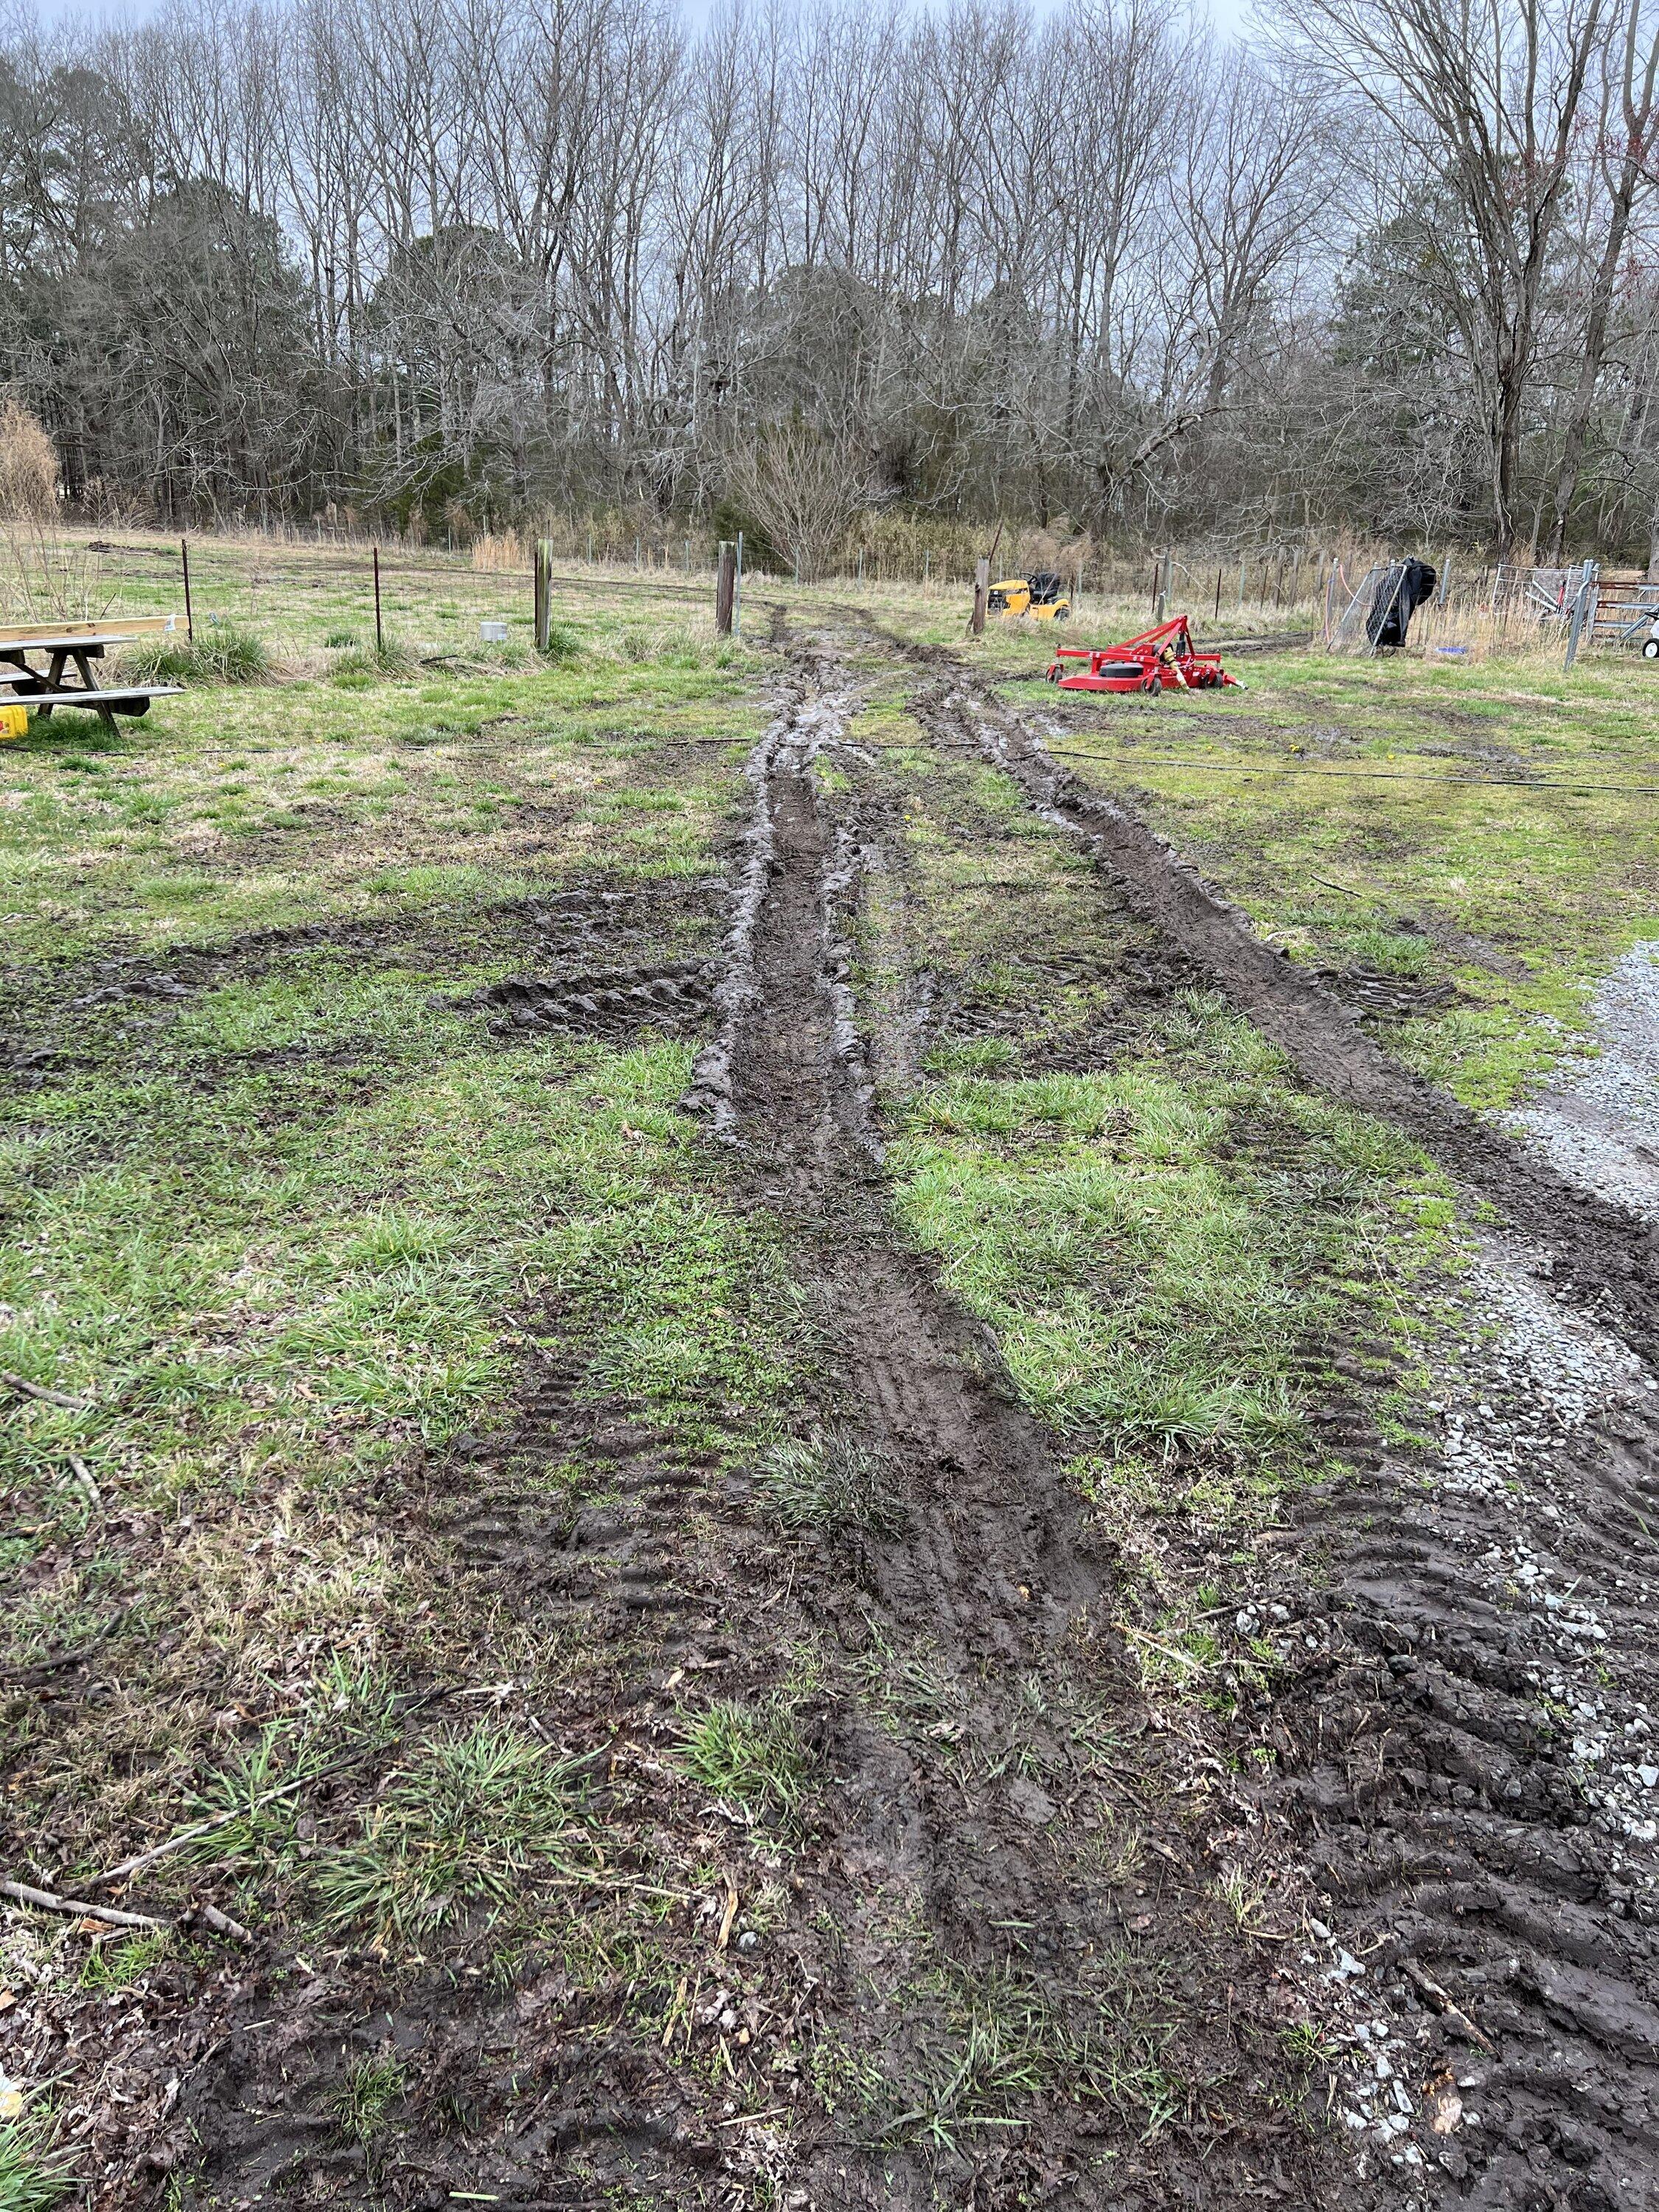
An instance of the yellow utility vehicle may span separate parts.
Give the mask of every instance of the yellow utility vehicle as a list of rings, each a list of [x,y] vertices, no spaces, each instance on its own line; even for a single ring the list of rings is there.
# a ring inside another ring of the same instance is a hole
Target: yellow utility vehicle
[[[1012,618],[1026,616],[1039,621],[1060,622],[1071,619],[1072,603],[1066,592],[1063,576],[1054,572],[1036,571],[1026,577],[1007,578],[991,586],[987,601],[988,611]]]

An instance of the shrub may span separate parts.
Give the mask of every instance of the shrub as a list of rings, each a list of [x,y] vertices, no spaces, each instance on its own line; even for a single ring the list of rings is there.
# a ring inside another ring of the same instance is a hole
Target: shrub
[[[49,434],[33,411],[14,396],[0,400],[0,519],[42,522],[54,514],[57,506],[58,477],[58,457]]]
[[[133,680],[144,683],[247,684],[263,681],[270,672],[270,657],[263,639],[238,625],[227,623],[213,625],[192,640],[169,634],[139,642],[123,657],[122,673]]]

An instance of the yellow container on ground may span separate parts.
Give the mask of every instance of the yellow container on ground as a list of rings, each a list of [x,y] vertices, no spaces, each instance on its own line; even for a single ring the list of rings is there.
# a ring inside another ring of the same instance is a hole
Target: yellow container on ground
[[[24,737],[27,733],[28,720],[27,708],[19,704],[9,702],[0,705],[0,742],[6,742]]]

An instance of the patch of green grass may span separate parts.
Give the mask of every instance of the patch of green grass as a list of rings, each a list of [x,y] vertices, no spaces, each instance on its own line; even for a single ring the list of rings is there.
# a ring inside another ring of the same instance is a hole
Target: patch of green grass
[[[1018,1052],[1011,1041],[1001,1037],[989,1036],[943,1041],[931,1048],[923,1064],[929,1073],[988,1075],[1001,1073],[1018,1065]]]
[[[60,2203],[76,2184],[65,2161],[52,2148],[49,2129],[40,2118],[27,2112],[15,2120],[0,2121],[0,2212],[46,2212]]]
[[[904,1115],[904,1133],[893,1151],[900,1218],[921,1246],[939,1256],[946,1284],[998,1331],[1010,1370],[1028,1403],[1065,1435],[1099,1437],[1125,1455],[1224,1474],[1243,1499],[1318,1463],[1318,1449],[1304,1425],[1303,1353],[1345,1316],[1349,1282],[1368,1267],[1362,1239],[1424,1229],[1422,1215],[1397,1216],[1394,1188],[1425,1171],[1407,1142],[1299,1092],[1284,1077],[1282,1059],[1216,1002],[1199,997],[1178,1008],[1167,1032],[1180,1057],[1108,1074],[995,1080],[949,1077],[924,1086]],[[1272,1119],[1304,1161],[1299,1188],[1252,1165],[1232,1140],[1236,1126]]]
[[[907,1516],[881,1456],[851,1436],[833,1431],[806,1440],[785,1439],[769,1448],[757,1464],[754,1479],[756,1496],[764,1514],[783,1529],[811,1528],[828,1536],[859,1534],[889,1539],[902,1533]]]
[[[431,1742],[392,1782],[366,1821],[361,1842],[325,1853],[317,1862],[313,1884],[323,1924],[355,1932],[382,1955],[413,1948],[434,1932],[476,1913],[489,1918],[513,1903],[538,1870],[567,1867],[585,1828],[582,1761],[553,1755],[546,1747],[501,1725],[485,1723]]]
[[[170,1952],[174,1939],[170,1929],[160,1929],[96,1945],[88,1952],[80,1976],[82,1987],[101,1990],[115,1990],[130,1987]]]
[[[1347,957],[1382,975],[1417,981],[1432,975],[1436,966],[1434,947],[1424,935],[1375,927],[1346,929],[1337,933],[1336,941]]]
[[[753,1818],[796,1808],[808,1784],[811,1764],[792,1712],[780,1698],[749,1705],[734,1700],[718,1700],[698,1714],[684,1717],[680,1761],[689,1776],[713,1795],[730,1802]]]
[[[1659,785],[1659,696],[1638,660],[1600,653],[1572,671],[1499,657],[1450,667],[1404,654],[1384,663],[1295,653],[1253,664],[1248,702],[1206,695],[1163,702],[1155,720],[1122,715],[1115,700],[1076,714],[1066,765],[1090,784],[1125,794],[1297,959],[1361,964],[1408,979],[1453,983],[1455,1000],[1378,1026],[1388,1048],[1478,1109],[1512,1106],[1572,1047],[1597,982],[1633,943],[1659,939],[1659,883],[1647,786]]]
[[[349,2065],[335,2101],[343,2132],[352,2141],[368,2147],[384,2132],[390,2121],[391,2108],[407,2093],[409,2071],[398,2054],[391,2051],[362,2055]]]

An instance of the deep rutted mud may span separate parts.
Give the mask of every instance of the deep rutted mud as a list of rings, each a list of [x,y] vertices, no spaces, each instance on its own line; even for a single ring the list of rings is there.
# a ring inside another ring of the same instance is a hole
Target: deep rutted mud
[[[477,1964],[391,1985],[349,1954],[272,1999],[258,1976],[204,2020],[209,2060],[186,2086],[167,2154],[200,2170],[188,2201],[437,2208],[456,2198],[552,2209],[615,2201],[665,2206],[1014,2207],[1042,2194],[1066,2206],[1152,2212],[1170,2203],[1356,2203],[1337,2144],[1298,2118],[1305,2076],[1284,2038],[1304,2011],[1274,1945],[1247,1943],[1218,1905],[1212,1837],[1258,1816],[1219,1770],[1189,1775],[1189,1744],[1147,1709],[1112,1623],[1115,1561],[1093,1549],[1043,1434],[1012,1401],[993,1346],[890,1237],[846,941],[861,880],[880,864],[879,826],[833,811],[811,763],[842,738],[852,690],[833,659],[799,653],[781,678],[778,717],[754,755],[716,1036],[690,1097],[723,1142],[710,1156],[730,1199],[782,1226],[822,1345],[814,1428],[877,1466],[888,1508],[866,1528],[781,1539],[745,1486],[636,1421],[556,1342],[529,1358],[511,1420],[431,1468],[427,1535],[472,1594],[479,1650],[511,1711],[515,1638],[585,1651],[579,1692],[527,1717],[562,1749],[592,1758],[605,1876],[576,1890],[568,1955],[554,1942],[503,1990]],[[810,1819],[787,1855],[711,1815],[678,1767],[684,1715],[713,1693],[754,1705],[793,1695],[817,1778]],[[640,1891],[658,1897],[644,1959],[679,1981],[666,2024],[570,1960]],[[339,2116],[352,2068],[392,2049],[418,2070],[420,2097],[372,2148],[343,2140]],[[803,1650],[819,1655],[810,1692],[787,1688]],[[603,1475],[573,1492],[556,1474],[574,1464]]]
[[[860,1546],[856,1576],[823,1560],[807,1602],[849,1655],[900,1679],[923,1653],[940,1714],[967,1714],[988,1771],[975,1777],[873,1724],[867,1704],[840,1699],[825,1714],[844,1889],[837,1986],[828,2009],[859,2040],[859,1990],[894,1985],[896,1924],[912,1923],[912,1960],[1042,2009],[1057,2038],[1088,2041],[1127,1949],[1174,1966],[1165,2038],[1232,2108],[1224,2130],[1200,2108],[1186,2129],[1138,2152],[1103,2090],[1062,2097],[1004,2151],[967,2138],[946,2157],[924,2160],[895,2145],[878,2161],[833,2140],[808,2167],[814,2203],[1018,2203],[1038,2183],[1079,2207],[1297,2197],[1317,2190],[1325,2148],[1278,2123],[1298,2087],[1273,2038],[1261,1964],[1217,1932],[1198,1836],[1165,1815],[1158,1882],[1125,1881],[1089,1844],[1129,1802],[1143,1817],[1148,1804],[1130,1777],[1167,1785],[1133,1671],[1111,1626],[1112,1560],[1099,1554],[1039,1426],[1015,1403],[989,1336],[943,1297],[927,1267],[890,1239],[868,1112],[870,1082],[852,1018],[846,930],[860,874],[886,863],[860,817],[834,820],[810,770],[846,713],[845,681],[830,664],[805,662],[796,703],[756,756],[750,870],[739,898],[726,1029],[699,1072],[698,1097],[743,1152],[754,1197],[795,1218],[827,1323],[839,1417],[886,1471],[902,1510],[902,1529]],[[1035,1696],[1048,1736],[1063,1738],[1075,1699],[1109,1716],[1118,1747],[1115,1771],[1056,1757],[1037,1780],[1007,1753],[1028,1737]],[[860,2039],[889,2063],[925,2077],[927,2021],[895,2051],[893,2021],[877,2013]]]
[[[1598,1137],[1586,1191],[1565,1179],[1582,1170],[1584,1072],[1545,1103],[1554,1170],[1387,1060],[1328,994],[1255,938],[1247,921],[1132,813],[1059,770],[1018,719],[967,679],[933,683],[917,706],[938,740],[973,744],[1006,768],[1045,816],[1073,834],[1316,1084],[1409,1130],[1519,1234],[1487,1241],[1466,1309],[1468,1339],[1443,1345],[1419,1446],[1361,1455],[1358,1471],[1297,1514],[1274,1600],[1240,1609],[1238,1634],[1275,1633],[1285,1669],[1273,1705],[1288,1741],[1268,1802],[1295,1804],[1341,1980],[1352,1985],[1356,2038],[1340,2109],[1363,2173],[1394,2175],[1401,2202],[1580,2212],[1659,2203],[1659,1674],[1654,1644],[1659,1617],[1659,1386],[1650,1370],[1658,1288],[1652,1231],[1609,1198],[1639,1196],[1604,1170],[1621,1148],[1644,1152],[1647,1114],[1620,1116],[1646,1045],[1643,1023],[1587,1098]]]
[[[1119,1639],[1116,1560],[1081,1516],[1042,1430],[1014,1403],[994,1345],[891,1236],[848,943],[860,894],[900,863],[845,743],[856,687],[832,651],[795,647],[779,674],[776,717],[753,755],[723,963],[663,960],[660,935],[548,902],[528,973],[477,995],[507,1030],[717,1018],[686,1102],[709,1126],[724,1198],[782,1226],[822,1351],[813,1429],[878,1471],[884,1510],[861,1529],[781,1536],[744,1480],[672,1450],[557,1344],[529,1357],[511,1421],[431,1469],[427,1534],[476,1593],[481,1654],[520,1634],[585,1650],[584,1691],[532,1717],[553,1743],[593,1756],[613,1888],[581,1893],[584,1921],[655,1885],[668,1899],[649,1943],[682,1978],[665,2033],[550,1948],[509,1987],[435,1977],[387,1996],[368,1961],[346,1958],[271,1999],[258,1981],[204,2008],[168,2158],[200,2160],[206,2203],[281,2196],[295,2205],[580,2204],[1010,2207],[1047,2197],[1065,2207],[1475,2205],[1578,2212],[1658,2203],[1651,1893],[1659,1779],[1652,1544],[1659,1447],[1649,1373],[1608,1322],[1644,1313],[1640,1231],[1549,1180],[1484,1253],[1469,1340],[1449,1346],[1419,1445],[1388,1446],[1348,1414],[1354,1474],[1298,1512],[1274,1583],[1239,1606],[1236,1636],[1277,1641],[1279,1686],[1220,1751],[1271,1742],[1279,1773],[1254,1784],[1215,1756],[1190,1794],[1195,1744],[1150,1709]],[[1006,711],[951,678],[921,701],[935,738],[997,757],[1165,929],[1124,988],[1151,1003],[1207,970],[1338,1095],[1447,1139],[1455,1170],[1503,1202],[1523,1158],[1387,1062],[1328,994],[1284,964],[1132,817],[1063,780]],[[681,1702],[780,1696],[802,1649],[821,1660],[800,1712],[818,1779],[809,1832],[775,1869],[683,1801]],[[1230,1831],[1298,1862],[1314,1918],[1250,1943],[1216,1906]],[[422,2100],[371,2154],[340,2137],[347,2070],[390,2045],[419,2065]],[[1310,2021],[1343,2047],[1328,2128],[1303,2112],[1287,2039]],[[924,975],[884,1048],[910,1066],[930,1016]],[[776,1876],[781,1924],[744,1944],[755,1886]],[[765,2087],[751,2121],[720,2104],[725,2080]],[[995,1022],[969,997],[949,1012],[967,1035]],[[576,1461],[605,1479],[582,1492],[550,1478]],[[1618,1231],[1602,1272],[1595,1231]]]

